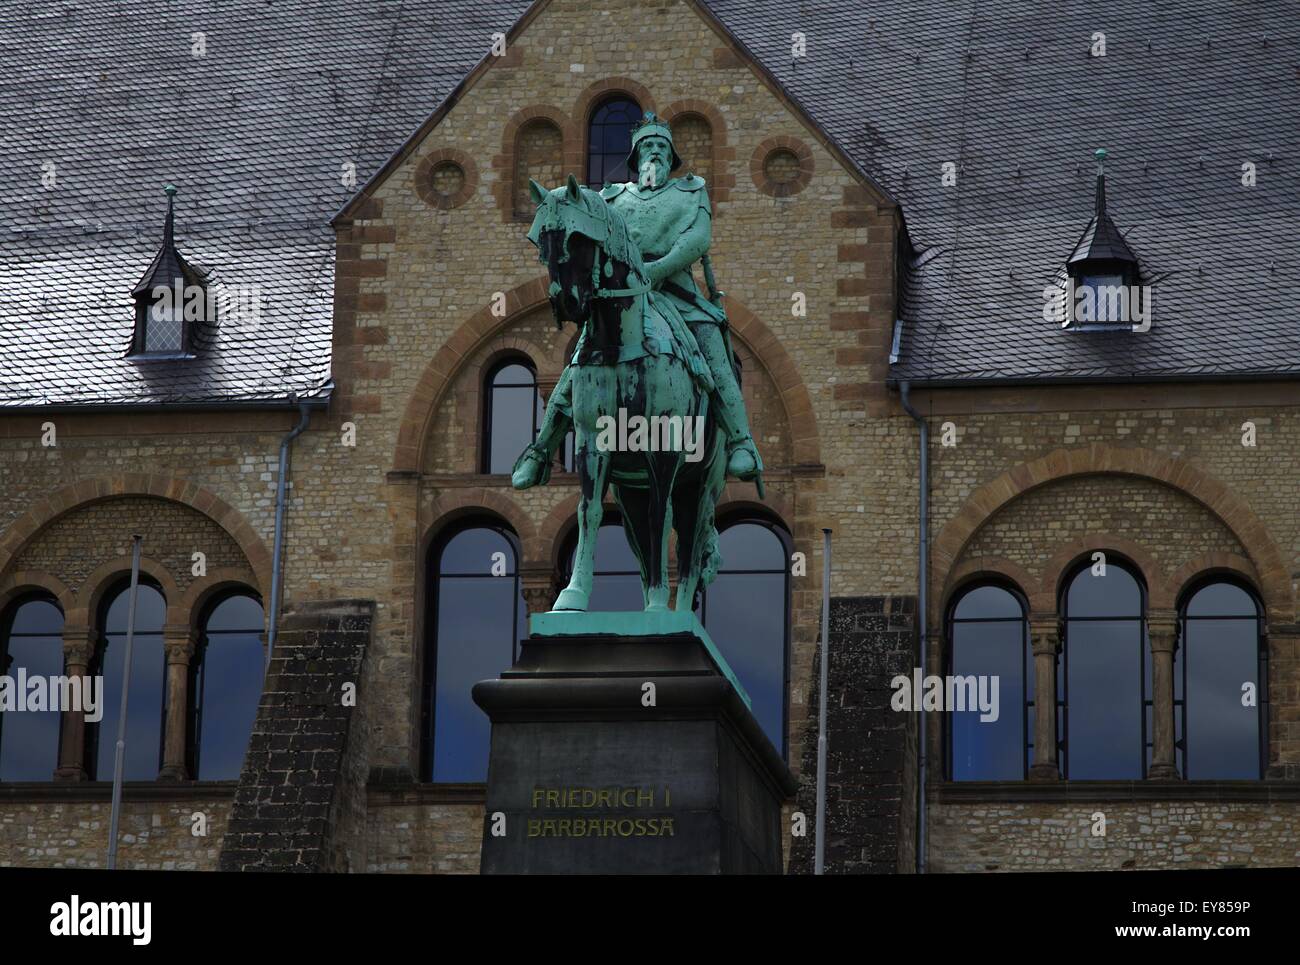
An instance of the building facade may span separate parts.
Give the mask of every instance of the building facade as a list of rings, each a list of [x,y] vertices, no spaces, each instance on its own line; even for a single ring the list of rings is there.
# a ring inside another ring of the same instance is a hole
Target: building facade
[[[1051,26],[1018,3],[966,23],[929,4],[819,13],[766,3],[540,1],[368,8],[355,32],[291,11],[196,4],[149,25],[170,46],[127,65],[142,9],[109,28],[109,3],[15,18],[16,34],[102,44],[90,60],[41,92],[15,151],[33,177],[7,194],[8,257],[0,269],[0,625],[8,674],[104,674],[104,713],[6,712],[0,723],[0,865],[102,867],[117,703],[132,534],[144,537],[120,867],[475,873],[483,822],[486,725],[467,688],[509,666],[526,614],[550,609],[572,553],[578,485],[562,454],[547,485],[518,493],[508,475],[573,347],[574,328],[556,326],[529,229],[528,181],[617,180],[631,123],[649,110],[668,120],[687,169],[704,178],[713,208],[713,248],[768,493],[731,481],[719,510],[725,566],[700,615],[761,705],[760,720],[802,784],[789,813],[813,813],[823,529],[833,530],[828,863],[832,871],[914,872],[1294,865],[1300,847],[1300,635],[1294,604],[1300,560],[1300,338],[1290,325],[1300,271],[1295,91],[1278,85],[1295,45],[1261,43],[1225,4],[1202,3],[1202,17],[1231,39],[1208,51],[1190,22],[1073,9]],[[940,704],[899,707],[900,684],[927,674],[998,681],[996,720]],[[1141,292],[1147,318],[1054,318],[1060,300],[1112,277]],[[151,314],[154,286],[175,281],[256,298],[257,310]],[[602,607],[627,606],[627,557],[614,524],[597,560]],[[1094,131],[1056,111],[1099,112],[1122,94],[1128,101]],[[811,869],[811,836],[790,835],[789,870]],[[1182,128],[1162,113],[1172,98],[1197,120]],[[1231,76],[1240,89],[1231,101],[1208,81]],[[1192,64],[1208,79],[1203,89],[1179,83]]]

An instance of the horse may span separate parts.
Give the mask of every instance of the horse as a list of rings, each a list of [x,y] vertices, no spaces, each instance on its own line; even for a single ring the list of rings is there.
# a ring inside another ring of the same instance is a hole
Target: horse
[[[677,534],[679,581],[672,609],[690,612],[697,589],[710,583],[720,564],[713,514],[724,483],[726,457],[723,437],[708,409],[712,377],[689,330],[666,298],[654,296],[639,249],[619,213],[570,175],[566,184],[549,192],[533,180],[529,187],[538,209],[528,236],[550,276],[549,297],[557,323],[574,321],[582,333],[571,365],[575,463],[580,483],[577,548],[571,579],[556,600],[554,611],[587,610],[606,487],[612,487],[629,543],[639,563],[646,612],[669,609],[668,544],[670,530]],[[610,443],[614,429],[635,424],[638,416],[660,431],[657,439],[648,433]],[[688,462],[686,419],[695,420],[698,459]]]

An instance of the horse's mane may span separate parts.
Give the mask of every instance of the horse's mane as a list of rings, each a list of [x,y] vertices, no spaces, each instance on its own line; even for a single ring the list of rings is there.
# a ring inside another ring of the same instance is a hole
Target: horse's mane
[[[609,225],[609,238],[603,243],[607,254],[616,260],[628,264],[632,272],[643,281],[647,279],[645,264],[639,247],[631,235],[625,219],[620,212],[606,202],[599,192],[583,186],[581,190],[585,209],[597,217],[603,217]]]

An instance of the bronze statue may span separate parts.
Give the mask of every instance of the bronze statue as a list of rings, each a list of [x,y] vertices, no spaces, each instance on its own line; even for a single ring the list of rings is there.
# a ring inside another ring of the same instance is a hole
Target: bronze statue
[[[604,489],[612,483],[629,541],[640,562],[647,611],[668,607],[667,542],[670,526],[678,533],[679,587],[674,609],[690,611],[697,588],[710,582],[720,565],[713,512],[727,474],[756,483],[762,496],[762,463],[750,432],[720,292],[716,290],[708,258],[712,212],[702,178],[668,178],[669,171],[681,165],[668,127],[649,113],[633,137],[629,168],[640,173],[636,182],[607,186],[599,193],[580,187],[571,174],[566,186],[548,192],[533,181],[532,194],[539,207],[529,234],[551,276],[550,296],[557,323],[572,319],[582,330],[576,349],[549,401],[537,438],[517,460],[511,482],[520,490],[548,480],[554,454],[572,424],[575,431],[575,459],[583,491],[579,508],[579,541],[572,579],[556,602],[555,610],[586,610]],[[690,269],[702,258],[711,298],[699,294]]]

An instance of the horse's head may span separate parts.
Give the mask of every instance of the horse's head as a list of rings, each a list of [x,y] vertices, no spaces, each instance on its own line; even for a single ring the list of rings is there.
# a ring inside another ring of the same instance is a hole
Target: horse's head
[[[583,326],[591,316],[592,304],[603,288],[618,289],[624,288],[630,269],[642,273],[640,254],[631,241],[623,221],[606,204],[599,193],[582,187],[571,174],[564,186],[548,191],[530,178],[530,192],[538,208],[527,238],[538,247],[539,258],[546,266],[550,277],[549,296],[557,323],[567,319]]]

